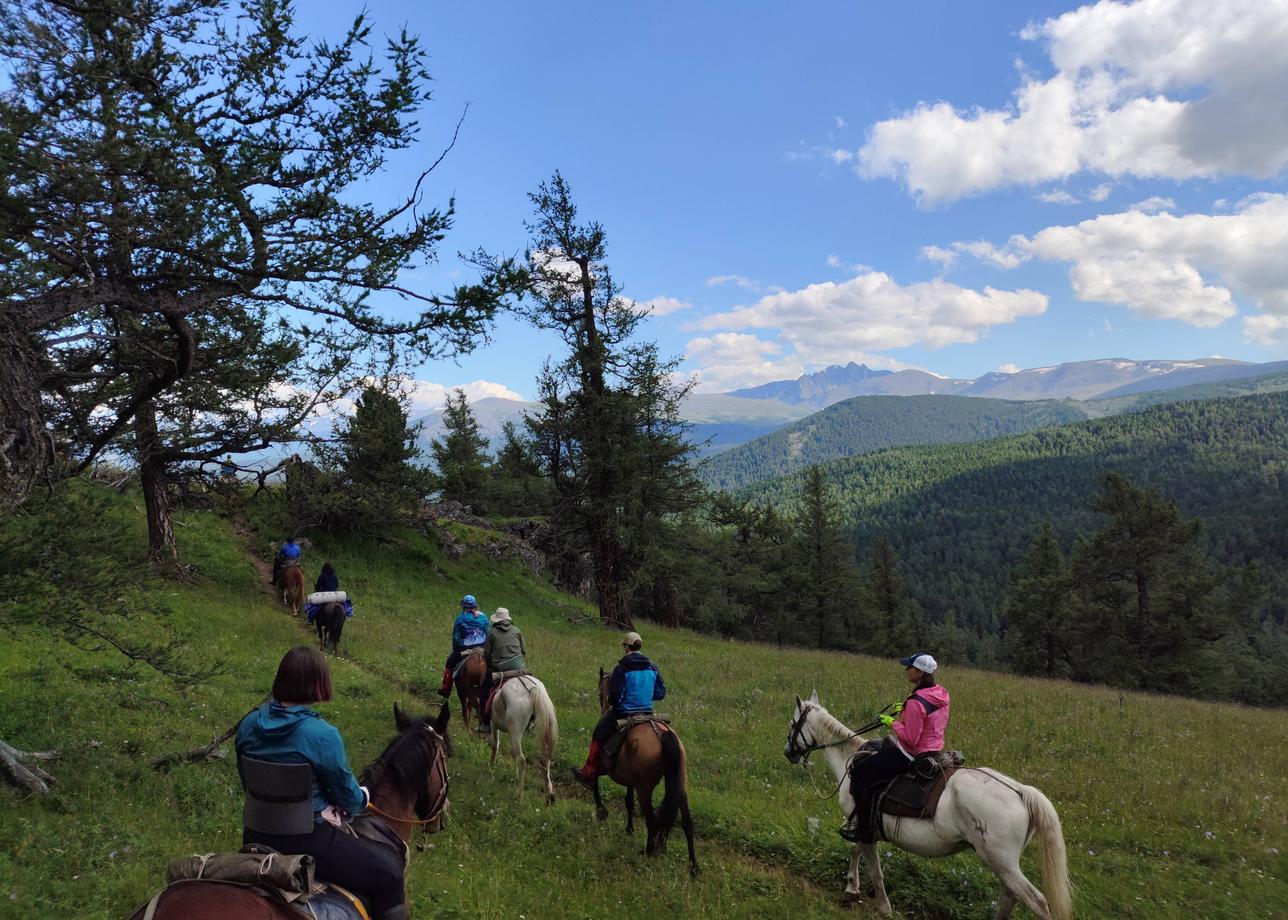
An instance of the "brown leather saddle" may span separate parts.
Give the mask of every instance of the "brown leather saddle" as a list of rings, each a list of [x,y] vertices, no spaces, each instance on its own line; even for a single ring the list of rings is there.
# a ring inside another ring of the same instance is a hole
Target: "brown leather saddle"
[[[515,669],[498,672],[492,672],[490,676],[493,683],[492,687],[484,704],[484,714],[490,718],[495,698],[507,681],[514,679],[533,676],[530,671],[523,669]]]
[[[670,724],[671,720],[670,716],[653,713],[641,713],[624,717],[617,720],[615,733],[603,745],[603,755],[605,764],[611,765],[630,731],[640,725],[649,725],[659,737],[671,731]]]
[[[964,762],[964,758],[960,751],[940,751],[921,754],[914,759],[908,770],[892,778],[884,789],[877,791],[879,812],[897,817],[920,818],[932,818],[948,781]]]

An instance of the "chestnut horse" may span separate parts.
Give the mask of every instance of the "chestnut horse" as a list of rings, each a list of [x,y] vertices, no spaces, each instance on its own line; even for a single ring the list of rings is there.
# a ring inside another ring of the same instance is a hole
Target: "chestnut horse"
[[[607,776],[626,789],[627,832],[632,834],[634,825],[634,801],[638,797],[647,830],[646,853],[651,856],[662,852],[678,815],[687,840],[690,873],[695,876],[700,874],[694,848],[693,828],[688,799],[687,778],[687,755],[677,733],[669,726],[658,722],[635,725],[626,734]],[[610,676],[601,667],[599,681],[601,714],[609,711],[608,691]],[[593,789],[598,819],[604,820],[607,816],[596,779]],[[654,788],[664,779],[665,788],[660,807],[655,813],[652,800]]]
[[[452,745],[448,735],[449,707],[444,703],[437,717],[409,718],[396,703],[393,711],[399,733],[380,756],[361,776],[361,782],[370,789],[371,809],[379,818],[363,816],[357,820],[380,821],[406,845],[417,826],[433,833],[441,829],[448,802],[448,782],[446,758],[452,755]],[[300,913],[271,896],[258,894],[256,889],[213,881],[192,880],[171,885],[131,916],[131,920],[140,920],[152,906],[154,920],[299,920]]]
[[[470,714],[472,710],[481,722],[484,701],[481,694],[482,686],[487,673],[487,666],[484,653],[468,654],[463,658],[455,678],[455,684],[462,712],[462,721],[467,732],[471,727],[471,719]]]
[[[280,571],[278,577],[278,584],[281,590],[283,603],[290,608],[293,616],[298,616],[305,597],[304,588],[304,577],[301,569],[298,564],[284,566]]]

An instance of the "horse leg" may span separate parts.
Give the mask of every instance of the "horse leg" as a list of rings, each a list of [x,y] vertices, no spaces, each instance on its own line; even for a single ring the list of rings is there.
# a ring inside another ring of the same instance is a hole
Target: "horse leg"
[[[682,825],[686,838],[689,856],[690,874],[695,877],[701,873],[696,858],[694,843],[693,825],[686,792],[685,797],[680,804]]]
[[[656,815],[652,801],[653,787],[644,788],[639,789],[639,801],[645,821],[647,833],[645,852],[651,856],[656,854],[658,849],[656,843]]]
[[[524,781],[526,769],[526,761],[522,747],[522,734],[524,730],[520,729],[516,732],[511,734],[511,744],[512,754],[516,763],[516,781],[519,800],[522,801],[524,788]]]
[[[993,920],[1008,920],[1012,916],[1012,912],[1017,902],[1016,897],[1004,883],[998,896],[998,909]]]
[[[867,865],[870,877],[874,887],[878,913],[883,917],[890,917],[894,914],[885,889],[877,844],[857,844],[856,849],[862,856]]]
[[[499,727],[494,723],[492,732],[490,737],[491,753],[489,763],[489,767],[494,766],[498,751],[499,745]],[[498,718],[497,713],[495,711],[492,718]]]
[[[628,786],[625,798],[625,803],[627,815],[626,833],[633,834],[635,811],[635,792],[634,787]]]
[[[600,791],[599,778],[596,777],[592,788],[594,800],[596,808],[596,816],[598,820],[603,821],[607,819],[608,815],[607,810],[603,802]]]
[[[847,874],[845,894],[851,900],[860,900],[863,893],[860,881],[860,870],[861,852],[859,844],[852,845],[850,860]]]
[[[1011,851],[1009,847],[1004,851],[985,846],[977,850],[984,861],[995,873],[1004,889],[1003,896],[999,901],[998,917],[1003,918],[1007,917],[1016,900],[1022,901],[1040,920],[1051,920],[1048,903],[1045,897],[1024,875],[1019,865],[1019,853]],[[1009,892],[1009,905],[1005,896]]]

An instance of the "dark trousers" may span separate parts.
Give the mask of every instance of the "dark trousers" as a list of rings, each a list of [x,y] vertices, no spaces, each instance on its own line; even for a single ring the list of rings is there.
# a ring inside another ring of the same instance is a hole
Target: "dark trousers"
[[[601,744],[605,743],[616,731],[616,724],[618,720],[635,715],[645,715],[651,713],[651,710],[646,710],[626,713],[615,710],[609,710],[601,716],[592,733],[592,739]]]
[[[315,876],[318,880],[335,883],[363,897],[369,902],[372,914],[377,916],[402,904],[404,899],[404,869],[402,861],[391,849],[341,832],[327,823],[318,823],[309,835],[284,835],[270,834],[244,829],[243,843],[260,843],[289,855],[307,854],[314,857],[316,863]]]
[[[851,819],[856,825],[860,842],[871,844],[875,842],[875,823],[878,817],[873,813],[876,804],[873,790],[909,768],[911,761],[888,737],[876,753],[856,759],[850,773],[850,790],[855,803]]]

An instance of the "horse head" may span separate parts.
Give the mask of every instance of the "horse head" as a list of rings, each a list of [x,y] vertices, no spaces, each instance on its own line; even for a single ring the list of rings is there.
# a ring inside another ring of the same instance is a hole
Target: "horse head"
[[[601,713],[608,711],[609,707],[608,695],[609,691],[610,675],[600,666],[599,671],[598,689],[601,709]]]
[[[795,707],[784,752],[785,757],[793,764],[798,764],[817,747],[812,728],[808,725],[810,712],[822,709],[815,689],[808,700],[803,700],[798,694],[795,698]]]
[[[370,790],[373,810],[393,820],[395,831],[404,836],[415,825],[424,825],[431,833],[441,829],[443,816],[448,804],[448,778],[445,760],[455,752],[447,730],[451,712],[445,702],[436,716],[410,716],[395,702],[394,721],[399,732],[373,764],[363,772],[361,780]]]

